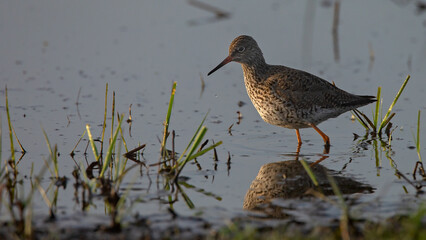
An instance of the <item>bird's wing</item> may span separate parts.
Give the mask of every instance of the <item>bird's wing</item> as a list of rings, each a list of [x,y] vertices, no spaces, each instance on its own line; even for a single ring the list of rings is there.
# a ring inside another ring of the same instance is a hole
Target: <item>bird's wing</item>
[[[348,107],[355,105],[359,98],[358,96],[348,93],[340,89],[321,78],[306,72],[290,68],[279,66],[274,66],[271,70],[270,77],[267,79],[270,83],[272,93],[284,102],[289,102],[299,109],[309,109],[313,107],[327,108]]]

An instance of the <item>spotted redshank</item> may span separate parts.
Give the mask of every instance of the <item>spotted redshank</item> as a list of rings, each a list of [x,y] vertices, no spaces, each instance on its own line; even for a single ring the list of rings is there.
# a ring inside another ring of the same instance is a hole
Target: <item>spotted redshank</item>
[[[326,146],[330,146],[330,141],[328,136],[317,127],[318,124],[330,118],[334,118],[345,112],[349,111],[376,101],[375,96],[364,96],[352,94],[338,88],[334,85],[321,78],[306,72],[284,66],[276,65],[270,65],[265,62],[262,52],[255,40],[249,36],[243,35],[234,39],[229,48],[229,56],[224,59],[220,64],[208,73],[208,76],[231,61],[241,63],[244,75],[244,82],[249,96],[253,104],[264,121],[271,124],[291,129],[295,129],[299,145],[299,147],[302,142],[298,129],[311,127],[317,131],[323,139]]]

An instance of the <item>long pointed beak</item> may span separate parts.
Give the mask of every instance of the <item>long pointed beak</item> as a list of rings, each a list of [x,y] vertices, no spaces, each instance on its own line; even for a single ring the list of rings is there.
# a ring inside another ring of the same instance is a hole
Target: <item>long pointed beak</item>
[[[223,66],[232,61],[232,57],[230,56],[228,56],[228,57],[224,59],[221,63],[208,73],[207,76],[211,75],[214,72]]]

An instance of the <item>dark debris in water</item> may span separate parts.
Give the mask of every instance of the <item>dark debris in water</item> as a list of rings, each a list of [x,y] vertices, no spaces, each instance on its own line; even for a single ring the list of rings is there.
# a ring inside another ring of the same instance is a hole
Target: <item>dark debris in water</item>
[[[243,107],[246,103],[242,101],[238,101],[238,107]]]

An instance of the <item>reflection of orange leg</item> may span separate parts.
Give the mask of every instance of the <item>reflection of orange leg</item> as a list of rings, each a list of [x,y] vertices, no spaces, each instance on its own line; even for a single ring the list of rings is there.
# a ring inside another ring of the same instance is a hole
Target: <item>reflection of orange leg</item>
[[[313,124],[310,124],[312,128],[318,132],[321,136],[323,139],[325,143],[325,146],[330,146],[330,144],[329,137]]]
[[[301,146],[303,144],[299,143],[301,144],[298,144],[296,152],[297,158],[300,152]]]
[[[324,149],[323,154],[329,154],[330,149],[330,145],[324,145]]]
[[[300,136],[299,129],[295,129],[296,131],[296,133],[299,147],[302,143],[302,141]]]
[[[330,156],[322,156],[320,159],[315,162],[310,164],[309,166],[312,167],[318,164],[329,157]]]

